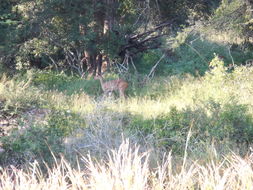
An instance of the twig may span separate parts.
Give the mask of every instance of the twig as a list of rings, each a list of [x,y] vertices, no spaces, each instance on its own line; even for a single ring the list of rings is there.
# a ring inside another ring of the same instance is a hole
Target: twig
[[[147,7],[143,9],[139,15],[136,21],[133,25],[134,26],[139,22],[140,18],[144,13],[145,15],[145,12],[147,8]]]
[[[132,64],[135,71],[135,73],[139,73],[138,72],[135,65],[131,56],[129,56],[131,63]]]
[[[175,20],[175,19],[170,20],[172,21],[165,22],[158,25],[152,29],[146,32],[140,33],[142,34],[137,34],[131,37],[132,40],[140,38],[144,36],[147,36],[155,32],[160,29],[169,25],[172,25]]]
[[[193,51],[197,53],[202,60],[207,63],[209,62],[207,61],[206,61],[204,57],[193,47],[187,43],[184,43],[189,47],[193,50]]]
[[[156,4],[159,16],[160,18],[161,16],[161,12],[159,6],[158,0],[156,0]]]
[[[228,49],[230,57],[231,57],[233,68],[235,66],[233,56],[232,58],[231,49],[232,45],[230,45]]]
[[[153,77],[154,72],[156,68],[161,61],[165,56],[165,54],[163,54],[163,55],[152,68],[150,72],[147,77],[150,78],[151,74],[152,76]]]
[[[190,44],[192,44],[192,43],[202,37],[200,36],[190,41]]]
[[[49,55],[48,56],[49,58],[55,67],[56,71],[59,72],[58,65],[53,58]]]
[[[194,120],[191,121],[193,122],[191,122],[189,131],[187,135],[186,143],[184,152],[184,156],[182,168],[182,172],[185,168],[186,161],[187,157],[187,151],[189,143],[192,133],[191,131],[194,123]]]

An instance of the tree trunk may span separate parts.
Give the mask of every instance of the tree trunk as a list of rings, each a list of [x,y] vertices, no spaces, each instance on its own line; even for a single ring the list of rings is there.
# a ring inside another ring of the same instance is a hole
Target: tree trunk
[[[99,54],[97,60],[97,74],[100,75],[101,75],[102,61],[102,56],[103,58],[102,54]]]
[[[112,30],[113,26],[115,23],[115,10],[113,7],[116,2],[116,0],[102,0],[98,2],[104,4],[104,6],[97,7],[98,1],[99,0],[93,0],[94,15],[95,25],[93,29],[95,34],[96,34],[96,38],[94,40],[96,44],[95,45],[95,49],[91,50],[92,51],[86,50],[84,51],[83,58],[83,63],[87,65],[87,71],[89,75],[93,75],[94,76],[97,74],[101,74],[102,72],[103,57],[106,57],[104,58],[108,63],[110,62],[108,56],[106,53],[102,53],[102,50],[98,48],[103,39],[108,38],[106,39],[110,40],[110,31]],[[82,35],[86,35],[86,28],[80,24],[79,29],[79,30]],[[107,52],[105,49],[103,52]],[[106,64],[107,66],[110,64]]]

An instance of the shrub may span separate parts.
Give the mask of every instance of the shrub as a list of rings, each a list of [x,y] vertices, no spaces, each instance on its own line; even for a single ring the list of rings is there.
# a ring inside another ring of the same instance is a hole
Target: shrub
[[[216,136],[222,138],[229,138],[234,141],[240,143],[252,143],[253,139],[253,119],[252,115],[248,112],[248,107],[247,105],[235,104],[228,104],[224,105],[220,114],[219,113],[219,118],[215,127],[211,129],[212,133]]]
[[[146,135],[153,134],[158,140],[159,144],[156,145],[158,146],[162,146],[169,147],[175,151],[179,151],[184,145],[185,137],[188,131],[189,127],[188,127],[190,122],[187,117],[185,113],[181,112],[175,107],[171,107],[171,109],[169,113],[160,115],[155,118],[151,119],[145,119],[141,116],[133,116],[132,120],[130,122],[130,128],[135,131],[139,132],[140,135]]]
[[[187,135],[190,129],[192,130],[192,135],[190,144],[193,148],[199,142],[206,142],[208,143],[214,140],[218,142],[225,140],[229,140],[226,142],[231,142],[243,144],[244,143],[253,143],[253,118],[248,110],[248,106],[236,103],[237,102],[228,103],[223,106],[217,102],[210,101],[204,109],[200,107],[194,110],[189,107],[179,111],[176,107],[171,107],[169,113],[160,115],[152,119],[146,119],[139,115],[132,116],[132,119],[129,124],[131,129],[139,132],[140,135],[146,135],[153,134],[156,138],[159,146],[164,146],[169,148],[178,153],[182,153],[182,150],[185,146]]]
[[[10,136],[5,137],[1,140],[3,144],[3,148],[7,151],[3,156],[2,154],[1,164],[6,165],[15,165],[15,163],[22,164],[35,160],[41,161],[45,161],[49,163],[53,160],[52,157],[51,150],[56,154],[63,151],[63,138],[56,133],[53,133],[49,128],[40,126],[31,126],[22,133],[18,131],[14,131]],[[12,157],[12,159],[17,160],[17,162],[12,161],[7,158]]]
[[[64,137],[68,136],[76,129],[81,127],[85,127],[84,120],[82,120],[79,116],[79,115],[71,113],[67,111],[52,111],[54,112],[50,114],[50,116],[48,120],[48,124],[45,126],[48,134],[55,134],[60,137]]]
[[[157,62],[162,56],[163,53],[159,50],[150,50],[142,55],[142,56],[137,59],[138,64],[136,65],[138,72],[146,74],[150,74],[149,73],[151,69]],[[166,69],[167,62],[166,59],[162,59],[158,66],[157,65],[156,72],[154,73],[161,75],[167,74]]]
[[[66,136],[70,135],[73,131],[81,126],[85,126],[82,120],[77,115],[62,111],[52,111],[48,116],[46,124],[38,123],[32,123],[31,125],[19,130],[12,131],[11,135],[2,138],[1,140],[6,153],[3,155],[2,164],[15,164],[13,163],[9,163],[8,157],[11,156],[18,159],[20,163],[33,160],[44,161],[50,164],[52,160],[53,162],[52,151],[56,156],[60,153],[63,153],[64,149],[64,143],[63,141]]]

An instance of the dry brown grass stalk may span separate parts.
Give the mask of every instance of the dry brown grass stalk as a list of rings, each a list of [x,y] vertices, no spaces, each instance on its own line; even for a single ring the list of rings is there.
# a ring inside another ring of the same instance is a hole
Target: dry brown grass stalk
[[[252,167],[253,161],[251,154],[245,158],[240,157],[234,154],[225,158],[217,163],[212,162],[200,165],[197,161],[190,165],[184,166],[184,169],[178,170],[173,169],[175,164],[181,164],[173,162],[171,153],[165,156],[161,164],[155,169],[149,168],[149,152],[140,153],[138,146],[132,146],[129,140],[124,140],[118,149],[109,151],[106,159],[97,161],[89,155],[83,155],[83,161],[79,162],[83,165],[73,169],[69,162],[63,158],[55,163],[55,167],[47,169],[47,174],[41,173],[40,166],[36,163],[32,164],[30,168],[26,171],[12,167],[8,169],[1,169],[0,176],[0,189],[9,190],[19,190],[23,189],[32,190],[40,190],[44,189],[51,190],[64,189],[69,190],[84,189],[104,190],[102,189],[115,190],[143,190],[147,189],[162,190],[184,190],[188,189],[209,190],[251,190],[253,186],[253,171]]]

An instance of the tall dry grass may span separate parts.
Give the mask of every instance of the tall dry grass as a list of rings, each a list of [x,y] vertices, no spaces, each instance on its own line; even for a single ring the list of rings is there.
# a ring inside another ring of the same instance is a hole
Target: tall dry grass
[[[42,173],[40,167],[35,161],[27,170],[23,170],[13,167],[6,169],[1,169],[0,176],[0,188],[6,190],[38,190],[42,189],[53,190],[61,189],[72,190],[80,189],[109,190],[143,190],[147,189],[162,190],[184,190],[188,189],[209,190],[251,190],[253,187],[253,154],[243,158],[233,154],[225,156],[222,160],[199,165],[198,161],[190,161],[186,164],[175,162],[171,153],[163,157],[163,161],[159,163],[156,168],[151,168],[149,161],[150,152],[145,152],[141,153],[138,146],[133,146],[125,139],[118,149],[109,151],[105,160],[98,161],[88,155],[83,155],[77,168],[73,168],[64,158],[56,162],[54,168],[47,168],[47,174]]]

